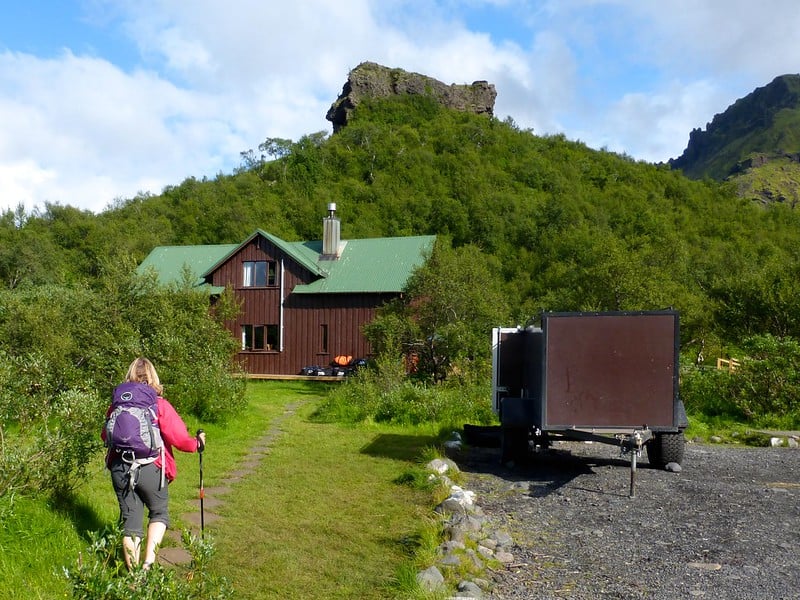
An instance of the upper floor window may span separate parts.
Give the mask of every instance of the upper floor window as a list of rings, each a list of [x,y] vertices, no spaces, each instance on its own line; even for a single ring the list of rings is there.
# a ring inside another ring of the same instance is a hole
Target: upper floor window
[[[277,279],[276,270],[277,272],[276,261],[245,261],[243,264],[243,287],[264,287],[276,285]]]

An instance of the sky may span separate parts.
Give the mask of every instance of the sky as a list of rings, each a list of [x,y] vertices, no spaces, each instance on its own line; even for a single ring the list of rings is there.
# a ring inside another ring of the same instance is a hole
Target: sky
[[[211,179],[241,167],[241,154],[270,138],[298,139],[307,134],[333,131],[325,116],[352,69],[365,60],[426,75],[451,85],[487,79],[498,91],[493,114],[537,135],[562,134],[569,139],[652,163],[678,157],[686,147],[691,129],[702,128],[732,103],[783,74],[800,72],[800,5],[794,0],[525,0],[251,0],[34,0],[4,0],[0,27],[0,213],[23,206],[28,213],[55,203],[97,212],[140,194],[155,194],[190,177]]]

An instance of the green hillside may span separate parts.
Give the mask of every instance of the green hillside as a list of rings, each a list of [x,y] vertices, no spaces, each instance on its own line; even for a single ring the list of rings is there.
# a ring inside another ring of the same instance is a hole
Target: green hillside
[[[728,179],[735,186],[740,197],[763,203],[778,202],[785,202],[794,208],[800,200],[800,164],[796,158],[785,156],[777,156],[769,157],[762,155],[757,155],[753,160],[747,161],[741,170]]]
[[[800,229],[795,212],[779,206],[764,208],[738,198],[732,186],[693,181],[668,167],[639,162],[556,136],[543,137],[496,119],[449,110],[422,96],[406,96],[362,103],[347,126],[336,134],[312,133],[296,141],[268,139],[257,150],[242,152],[242,168],[203,182],[190,178],[155,195],[128,199],[97,215],[54,204],[32,215],[5,213],[0,220],[0,282],[7,287],[53,283],[90,282],[110,264],[130,256],[138,262],[157,244],[238,243],[258,227],[287,240],[319,239],[327,202],[337,202],[343,238],[436,234],[452,241],[453,246],[475,245],[501,284],[513,310],[508,322],[524,322],[542,310],[615,310],[675,307],[681,310],[684,348],[690,353],[735,342],[748,333],[763,331],[800,335],[800,309],[794,287]]]

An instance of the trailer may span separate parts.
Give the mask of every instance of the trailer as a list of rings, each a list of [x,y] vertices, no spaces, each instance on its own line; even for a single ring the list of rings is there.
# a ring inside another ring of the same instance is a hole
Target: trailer
[[[658,468],[683,461],[685,440],[683,432],[689,423],[679,393],[679,315],[675,310],[614,312],[546,312],[541,315],[541,326],[494,328],[492,334],[492,368],[493,409],[500,419],[502,455],[504,461],[517,460],[535,448],[546,448],[556,439],[587,441],[618,445],[623,453],[631,454],[631,495],[637,458],[645,447],[650,464]]]

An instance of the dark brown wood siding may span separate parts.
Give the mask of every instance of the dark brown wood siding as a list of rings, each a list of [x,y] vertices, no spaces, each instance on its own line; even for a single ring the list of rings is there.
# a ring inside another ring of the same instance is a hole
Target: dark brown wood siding
[[[253,241],[242,248],[212,274],[212,284],[216,286],[231,286],[242,305],[242,313],[235,319],[225,323],[236,339],[241,340],[242,325],[278,325],[281,344],[272,350],[242,351],[237,355],[247,372],[254,374],[298,374],[303,367],[313,365],[328,366],[336,355],[347,355],[356,358],[371,356],[371,348],[362,332],[363,325],[373,320],[378,307],[396,294],[292,294],[294,286],[311,282],[314,276],[264,238],[257,235]],[[243,286],[243,262],[261,260],[275,260],[277,267],[276,285],[258,288]],[[323,328],[327,328],[327,348],[323,348]]]

